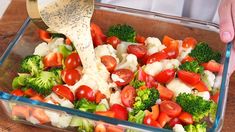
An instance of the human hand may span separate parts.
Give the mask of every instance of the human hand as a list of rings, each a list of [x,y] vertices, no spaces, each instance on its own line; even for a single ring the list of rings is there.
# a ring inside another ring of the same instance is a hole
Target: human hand
[[[220,23],[219,21],[220,29],[220,34],[221,40],[225,43],[227,43],[233,40],[235,35],[235,0],[221,0],[221,2],[219,8],[219,13]],[[228,72],[230,76],[235,70],[235,44],[233,44],[232,53],[231,51],[230,61],[229,70]]]

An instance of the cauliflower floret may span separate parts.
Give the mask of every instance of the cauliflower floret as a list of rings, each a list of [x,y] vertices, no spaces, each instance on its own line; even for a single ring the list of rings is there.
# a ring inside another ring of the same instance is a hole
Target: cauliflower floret
[[[52,41],[48,43],[48,44],[50,51],[54,52],[58,52],[58,48],[59,46],[64,44],[64,38],[56,38],[52,39]]]
[[[127,47],[130,45],[135,45],[136,44],[137,46],[137,43],[126,42],[122,41],[121,43],[117,45],[117,56],[121,61],[123,58],[123,54],[127,53]]]
[[[44,56],[45,56],[50,53],[50,51],[49,47],[47,43],[43,42],[44,43],[41,43],[38,45],[37,46],[35,49],[33,54],[35,55]]]
[[[209,100],[210,98],[210,93],[207,91],[203,91],[205,92],[200,92],[196,93],[196,95],[201,97],[205,100]]]
[[[147,53],[149,55],[153,54],[162,50],[166,48],[166,46],[162,44],[160,40],[158,38],[154,37],[149,37],[145,40],[145,44],[148,50]]]
[[[173,132],[186,132],[184,128],[181,124],[175,124],[175,126],[173,128]]]
[[[179,95],[181,93],[191,93],[192,92],[192,88],[185,84],[180,80],[176,78],[174,79],[165,86],[172,91],[173,91],[175,97]]]
[[[211,72],[207,70],[204,71],[204,72],[206,75],[208,82],[208,84],[212,87],[214,85],[215,81],[215,75]]]
[[[154,76],[163,70],[163,66],[161,62],[156,61],[156,62],[149,64],[146,65],[144,69],[145,72],[150,75]]]
[[[135,55],[131,54],[123,54],[123,61],[122,59],[121,63],[118,64],[116,69],[128,69],[134,72],[135,70],[136,72],[138,64],[137,57]]]
[[[116,91],[116,92],[111,94],[110,99],[110,106],[112,106],[114,104],[118,104],[122,105],[121,100],[120,91]]]
[[[172,59],[168,60],[170,59],[165,59],[161,61],[161,62],[163,66],[163,70],[168,69],[178,68],[181,63],[176,59]]]
[[[109,55],[115,58],[118,64],[119,62],[119,60],[116,55],[117,51],[109,44],[105,45],[107,44],[103,45],[100,45],[95,48],[95,53],[97,58],[99,58],[105,55]]]

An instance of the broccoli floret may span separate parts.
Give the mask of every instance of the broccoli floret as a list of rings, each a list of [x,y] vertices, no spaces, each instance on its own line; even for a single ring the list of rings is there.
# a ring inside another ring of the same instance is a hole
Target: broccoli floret
[[[22,73],[23,74],[19,74],[19,76],[15,77],[12,82],[12,85],[13,89],[14,89],[26,86],[27,84],[27,78],[30,77],[30,74],[26,74]]]
[[[136,32],[133,27],[129,26],[131,25],[121,24],[116,24],[118,25],[114,25],[110,27],[108,31],[108,35],[109,37],[111,36],[115,36],[119,38],[120,40],[130,42],[135,42]]]
[[[203,124],[198,124],[194,125],[190,124],[191,125],[184,126],[185,131],[188,132],[206,132],[206,128],[207,126],[205,122],[201,123]]]
[[[98,104],[96,107],[95,111],[107,111],[108,110],[104,104]]]
[[[62,70],[62,68],[52,68],[48,70],[50,71],[48,72],[52,72],[55,76],[55,80],[56,78],[57,83],[62,84],[63,83],[61,74]]]
[[[190,125],[184,126],[185,131],[188,132],[197,132],[195,126],[191,124]]]
[[[28,86],[36,91],[41,94],[45,95],[45,96],[51,93],[51,90],[53,86],[59,84],[59,83],[56,78],[57,78],[54,74],[54,73],[46,71],[44,71],[40,72],[36,77],[31,77],[27,79],[28,85]]]
[[[134,114],[136,114],[141,110],[145,110],[149,108],[155,104],[157,99],[159,99],[159,93],[157,89],[153,88],[147,88],[145,89],[138,89],[137,92],[137,96],[135,98],[135,102],[133,106],[133,110]]]
[[[214,122],[216,117],[217,109],[217,104],[213,102],[211,106],[211,108],[209,114],[209,118],[211,122]]]
[[[137,89],[138,88],[145,85],[145,82],[143,81],[138,80],[138,70],[135,74],[135,75],[134,79],[130,82],[130,85]]]
[[[129,112],[128,121],[133,122],[138,124],[142,124],[143,122],[143,120],[145,116],[145,112],[141,110],[136,114],[133,113],[135,112]]]
[[[70,126],[74,127],[78,127],[78,132],[93,132],[94,130],[94,125],[92,121],[79,117],[75,116],[74,115],[70,123]]]
[[[95,103],[91,102],[84,98],[82,99],[81,99],[75,102],[75,107],[73,108],[78,109],[82,111],[88,112],[92,112],[93,113],[96,109],[97,105]]]
[[[191,94],[184,93],[180,93],[176,98],[176,102],[181,106],[184,111],[188,112],[193,115],[193,120],[196,122],[198,122],[205,117],[209,115],[210,112],[212,107],[213,107],[213,102],[211,101],[204,100],[202,97]]]
[[[202,74],[204,70],[205,69],[201,66],[199,64],[197,61],[194,61],[190,62],[186,62],[178,67],[180,68],[180,69],[192,72],[197,73],[198,73]]]
[[[31,55],[26,57],[21,61],[20,68],[20,72],[26,73],[30,73],[31,75],[35,75],[39,73],[39,72],[43,70],[44,66],[42,61],[42,57],[38,55]]]
[[[200,42],[200,43],[196,45],[196,46],[191,52],[189,55],[192,57],[196,58],[199,63],[202,63],[207,62],[211,60],[214,60],[218,62],[221,60],[221,54],[219,52],[215,52],[212,50],[213,49],[209,47],[207,43],[203,42]]]

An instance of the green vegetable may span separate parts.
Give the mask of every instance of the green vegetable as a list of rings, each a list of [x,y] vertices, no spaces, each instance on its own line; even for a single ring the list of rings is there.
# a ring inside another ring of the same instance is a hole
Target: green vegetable
[[[64,45],[59,45],[58,49],[59,47],[59,51],[63,56],[65,58],[73,52],[65,46],[67,45],[62,44]]]
[[[217,104],[213,102],[211,106],[211,108],[209,114],[209,118],[211,122],[214,122],[216,117],[217,109],[218,105]]]
[[[19,76],[15,77],[12,82],[12,85],[13,89],[16,89],[27,85],[27,78],[30,77],[30,74],[26,74],[22,73],[23,74],[19,74]]]
[[[194,49],[193,49],[189,55],[192,57],[196,58],[197,60],[200,64],[203,63],[207,62],[211,60],[215,60],[216,62],[220,62],[221,58],[221,54],[219,52],[215,52],[210,48],[206,42],[201,42],[199,43],[198,43]]]
[[[130,82],[130,85],[137,89],[138,88],[145,85],[145,82],[143,81],[138,80],[138,72],[136,72],[135,75],[134,79]]]
[[[193,120],[196,122],[198,122],[202,120],[203,118],[208,116],[211,111],[214,111],[211,109],[214,109],[213,102],[211,101],[204,100],[202,97],[198,96],[196,96],[192,94],[180,93],[176,98],[176,102],[182,107],[183,111],[188,112],[193,115]]]
[[[144,89],[137,89],[137,96],[135,98],[135,102],[133,106],[133,110],[134,114],[136,114],[141,110],[145,110],[149,108],[155,104],[157,99],[159,99],[159,93],[157,89],[153,88],[148,88]]]
[[[201,123],[203,124],[198,124],[194,125],[190,124],[191,125],[184,126],[185,131],[188,132],[206,132],[206,128],[207,126],[205,122]]]
[[[116,24],[118,25],[114,25],[110,27],[108,31],[108,35],[109,37],[111,36],[115,36],[119,38],[120,40],[130,42],[135,42],[136,32],[133,27],[130,26],[125,24]]]
[[[97,106],[95,103],[91,102],[84,98],[83,99],[76,101],[75,104],[74,108],[77,109],[82,110],[80,111],[91,112],[93,113],[96,109],[96,105]]]
[[[61,82],[58,82],[57,78],[54,73],[46,71],[44,71],[40,72],[36,77],[31,77],[27,79],[28,84],[27,84],[28,86],[36,91],[41,94],[45,95],[45,96],[51,93],[51,90],[53,86],[58,84]]]
[[[143,122],[143,120],[145,116],[145,112],[141,110],[136,114],[133,113],[135,112],[130,112],[128,117],[128,121],[133,122],[138,124],[142,124]]]
[[[98,106],[97,104],[95,111],[107,111],[108,110],[104,104],[99,104]]]
[[[41,71],[43,70],[44,66],[42,61],[42,57],[38,55],[31,55],[26,57],[21,61],[20,68],[20,72],[26,73],[30,73],[32,75],[36,75]]]
[[[197,61],[194,61],[190,62],[186,62],[178,67],[180,68],[180,69],[192,72],[197,73],[198,73],[202,74],[204,70],[205,69],[201,66],[199,64]]]
[[[56,82],[60,84],[62,84],[63,83],[61,74],[62,70],[62,68],[53,68],[49,69],[49,72],[53,73],[55,76]]]
[[[93,132],[94,128],[94,125],[92,121],[82,118],[74,116],[71,121],[70,124],[70,126],[74,127],[78,127],[78,131],[81,132]]]

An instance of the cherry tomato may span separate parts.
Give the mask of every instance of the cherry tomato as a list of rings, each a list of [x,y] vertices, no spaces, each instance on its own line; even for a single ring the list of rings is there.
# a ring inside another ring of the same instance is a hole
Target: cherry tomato
[[[115,71],[113,70],[115,69],[117,65],[117,61],[116,60],[113,56],[107,55],[101,57],[101,61],[105,66],[109,72]]]
[[[199,83],[200,79],[200,74],[197,74],[192,72],[181,70],[178,71],[178,76],[180,80],[181,80],[185,83],[191,85],[195,85],[195,84]]]
[[[96,47],[103,44],[104,43],[101,37],[100,36],[95,34],[93,38],[92,37],[94,47]]]
[[[166,47],[170,47],[168,46],[172,43],[170,42],[174,40],[174,39],[166,35],[163,37],[163,42],[162,42]]]
[[[31,88],[28,88],[30,89],[26,89],[24,92],[24,96],[25,95],[29,97],[31,97],[37,95],[37,92],[35,91]]]
[[[174,79],[175,75],[175,70],[173,69],[168,69],[164,70],[159,73],[154,77],[156,81],[158,81],[160,83],[167,83]]]
[[[93,42],[93,43],[95,47],[99,45],[100,45],[104,44],[102,43],[106,41],[106,37],[103,33],[100,27],[94,23],[91,23],[91,34]]]
[[[57,67],[62,66],[63,55],[61,53],[57,52],[54,52],[50,53],[44,57],[43,62],[45,67]]]
[[[202,66],[203,66],[205,70],[209,70],[209,71],[218,73],[218,72],[222,70],[223,66],[215,61],[213,60],[210,61],[206,63],[203,63]]]
[[[28,119],[30,115],[30,111],[29,107],[20,105],[16,105],[12,106],[12,113],[11,111],[12,116],[22,117],[26,119]]]
[[[178,40],[174,40],[170,42],[170,45],[166,48],[164,50],[167,54],[168,55],[168,59],[174,59],[178,57],[179,53],[179,44]]]
[[[38,94],[36,94],[36,95],[31,97],[30,99],[35,100],[42,102],[44,102],[44,97],[42,95]]]
[[[185,125],[193,124],[193,118],[191,114],[187,112],[183,112],[179,115],[178,119],[179,118],[182,123],[187,124]]]
[[[102,116],[104,116],[114,118],[115,116],[115,112],[113,111],[107,110],[109,111],[97,111],[94,113]]]
[[[121,41],[118,37],[114,36],[110,36],[112,37],[108,37],[106,41],[109,45],[110,43],[114,49],[116,49],[118,44],[122,43],[121,42]]]
[[[180,122],[179,118],[175,117],[176,118],[171,119],[168,124],[172,129],[176,124],[181,124],[181,120]]]
[[[24,96],[24,91],[23,91],[20,89],[16,89],[12,91],[11,90],[11,94],[15,96]]]
[[[216,103],[218,104],[219,98],[219,94],[221,93],[217,92],[215,94],[211,96],[211,100],[212,100]]]
[[[206,85],[203,81],[199,81],[199,83],[197,83],[197,84],[193,86],[197,91],[198,89],[198,93],[199,92],[209,91],[208,87]]]
[[[72,103],[74,100],[74,96],[72,92],[67,86],[61,85],[57,85],[53,87],[52,90],[54,93],[61,97],[63,97],[71,101]]]
[[[66,70],[67,69],[74,69],[79,66],[81,65],[81,61],[79,56],[78,53],[74,53],[76,52],[72,53],[68,56],[67,57],[65,60],[64,64],[65,63]]]
[[[143,45],[129,45],[127,48],[127,52],[130,54],[134,54],[138,59],[143,58],[147,53],[147,48]]]
[[[136,92],[135,88],[132,88],[134,87],[127,85],[129,86],[125,86],[121,92],[121,100],[123,105],[127,107],[133,107],[134,101],[135,103]]]
[[[163,100],[171,100],[172,99],[174,95],[173,91],[172,91],[169,89],[159,84],[157,88],[160,94],[160,98]]]
[[[63,81],[67,84],[69,85],[73,85],[80,80],[81,76],[79,72],[80,71],[78,71],[74,69],[64,69],[64,71],[63,69],[61,73]]]
[[[66,36],[65,43],[65,44],[70,45],[72,45],[72,41],[67,37]]]
[[[94,132],[106,132],[106,128],[104,124],[105,123],[97,123],[97,126],[96,124]]]
[[[162,128],[163,127],[164,127],[166,123],[170,121],[172,119],[164,112],[160,112],[158,119],[158,121]]]
[[[191,37],[186,37],[183,41],[182,47],[185,48],[194,48],[196,46],[197,42],[197,40],[195,38]]]
[[[160,110],[161,112],[165,112],[168,116],[172,117],[176,117],[181,113],[182,109],[178,104],[172,101],[164,100],[166,101],[162,101],[160,105]]]
[[[79,86],[75,93],[75,94],[78,100],[79,99],[85,98],[90,101],[95,101],[95,94],[91,88],[85,85],[80,85],[82,86]]]
[[[99,91],[97,93],[96,91],[95,97],[95,101],[97,104],[100,103],[101,100],[107,97]]]
[[[157,88],[158,86],[158,84],[155,80],[153,76],[149,75],[143,71],[144,70],[140,67],[139,66],[138,75],[138,80],[143,81],[145,82],[147,87],[153,87]]]
[[[128,111],[125,109],[127,108],[125,108],[119,104],[113,104],[110,109],[111,112],[112,110],[115,114],[115,118],[118,119],[123,120],[127,120],[128,118]]]
[[[34,108],[34,110],[32,112],[32,116],[37,119],[40,123],[40,124],[44,124],[45,123],[50,122],[50,119],[45,112],[44,109],[38,108]]]
[[[136,35],[136,39],[135,39],[137,43],[144,44],[145,44],[145,42],[146,38],[138,34]]]
[[[149,64],[154,63],[152,62],[160,61],[164,59],[167,59],[168,58],[168,54],[166,52],[162,51],[155,53],[149,56],[146,63]]]
[[[51,37],[50,33],[49,33],[46,31],[39,29],[38,32],[40,38],[44,41],[48,43],[49,42],[52,40]]]
[[[118,75],[117,76],[121,79],[123,80],[119,81],[121,80],[115,81],[114,81],[117,85],[118,86],[124,86],[131,82],[133,80],[134,76],[134,74],[131,70],[127,69],[117,69],[119,70],[115,70],[112,74]]]
[[[153,126],[153,127],[162,128],[160,124],[155,120],[150,116],[152,115],[148,115],[144,117],[143,123],[146,125]]]
[[[106,129],[107,131],[108,132],[124,132],[124,128],[119,126],[109,125],[108,125]]]
[[[181,62],[182,64],[186,62],[191,62],[195,60],[194,58],[190,56],[186,56]]]

